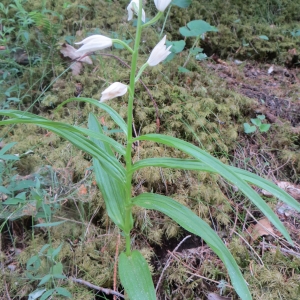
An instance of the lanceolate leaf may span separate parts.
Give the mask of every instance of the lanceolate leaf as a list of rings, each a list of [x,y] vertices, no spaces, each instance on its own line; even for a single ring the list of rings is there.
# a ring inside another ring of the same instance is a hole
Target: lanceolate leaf
[[[207,165],[196,160],[186,159],[170,158],[163,157],[159,158],[150,158],[141,160],[135,163],[132,168],[132,172],[134,172],[141,168],[148,167],[155,167],[172,168],[179,169],[200,171],[213,173],[217,173],[217,171]],[[242,179],[263,189],[268,191],[285,203],[297,210],[300,211],[300,204],[292,197],[286,192],[270,181],[248,171],[230,166],[226,166],[233,171]]]
[[[125,289],[128,295],[130,300],[156,300],[155,290],[147,262],[139,251],[135,250],[136,251],[132,251],[131,255],[127,256],[124,252],[120,254],[119,259],[119,274],[121,282]]]
[[[236,172],[212,156],[210,154],[191,144],[182,140],[169,136],[157,134],[148,134],[136,138],[133,140],[147,140],[164,144],[171,147],[179,149],[184,152],[190,155],[209,166],[219,174],[227,180],[231,182],[236,186],[258,207],[269,219],[291,244],[293,243],[286,229],[272,210],[260,196],[242,179],[236,174]]]
[[[239,296],[244,300],[252,299],[245,281],[235,261],[230,252],[215,232],[210,227],[206,222],[201,219],[185,206],[168,197],[156,194],[147,193],[143,193],[132,199],[133,204],[144,208],[157,210],[165,214],[171,218],[184,228],[189,231],[201,237],[219,257],[225,265],[227,269],[234,287]]]
[[[25,124],[23,123],[30,124],[34,124],[52,131],[51,127],[52,128],[72,132],[79,133],[84,135],[88,135],[97,139],[102,140],[110,144],[117,151],[124,156],[125,152],[125,148],[120,144],[113,139],[105,135],[100,133],[96,133],[89,130],[88,129],[59,122],[55,122],[44,119],[36,118],[17,118],[15,119],[10,119],[2,121],[0,121],[1,126],[2,125],[9,124],[14,124],[18,123]]]
[[[53,132],[67,140],[71,142],[75,146],[96,158],[103,163],[103,167],[107,173],[121,181],[125,181],[125,171],[123,167],[114,156],[110,156],[96,145],[96,144],[87,138],[81,135],[81,133],[76,132],[76,127],[73,131],[70,127],[56,124],[58,123],[39,118],[33,118],[27,117],[28,113],[26,113],[26,118],[11,119],[3,121],[0,121],[0,124],[28,123],[31,123],[47,129]],[[97,135],[98,138],[103,136]],[[1,115],[3,111],[0,111],[0,115]],[[107,140],[108,136],[104,139]]]
[[[79,97],[77,98],[71,98],[63,102],[57,109],[68,103],[73,101],[77,101],[86,102],[98,107],[101,109],[105,110],[111,117],[115,122],[123,131],[127,136],[127,125],[123,119],[116,111],[106,104],[105,103],[101,103],[98,101],[94,99],[90,98]]]
[[[96,179],[97,184],[101,192],[104,199],[106,205],[106,209],[109,216],[112,220],[120,229],[124,229],[125,217],[125,207],[124,203],[125,195],[125,188],[124,183],[121,182],[112,177],[107,175],[104,170],[103,162],[95,158],[94,157],[93,162]],[[88,122],[90,130],[98,133],[102,133],[102,129],[96,117],[90,113]],[[98,140],[92,139],[98,147],[107,153],[107,155],[114,157],[114,153],[113,152],[108,144]]]

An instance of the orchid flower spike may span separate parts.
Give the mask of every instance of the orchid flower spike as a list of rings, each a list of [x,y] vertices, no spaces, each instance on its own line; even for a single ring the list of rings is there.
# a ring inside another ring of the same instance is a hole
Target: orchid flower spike
[[[168,50],[173,46],[171,44],[167,49],[165,44],[166,40],[166,34],[161,41],[155,46],[151,53],[149,58],[147,62],[149,66],[154,66],[158,64],[164,60],[164,59],[172,52]]]
[[[166,9],[171,2],[173,0],[154,0],[155,5],[157,9],[158,10],[162,12]]]
[[[139,0],[131,0],[131,1],[127,7],[128,13],[128,22],[130,19],[131,21],[133,17],[133,13],[138,14],[139,4]],[[142,9],[142,21],[145,23],[146,20],[145,13],[144,9]]]
[[[112,39],[102,35],[93,35],[89,37],[88,37],[80,42],[74,44],[83,44],[83,46],[76,50],[76,53],[82,55],[86,53],[104,49],[112,46],[113,42]]]
[[[101,93],[102,95],[100,99],[100,102],[103,102],[114,98],[119,96],[123,96],[127,92],[128,86],[119,82],[116,82],[112,84]]]

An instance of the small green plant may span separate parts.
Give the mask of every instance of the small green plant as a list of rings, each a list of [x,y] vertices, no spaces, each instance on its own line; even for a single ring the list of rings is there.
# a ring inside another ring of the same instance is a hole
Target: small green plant
[[[252,126],[248,123],[244,123],[244,132],[248,134],[254,133],[258,129],[260,133],[266,132],[269,130],[271,125],[269,124],[262,123],[262,122],[265,118],[265,115],[258,115],[255,119],[251,119],[251,123],[255,125],[253,126]]]
[[[59,286],[58,281],[67,278],[63,273],[63,266],[61,262],[57,261],[57,258],[62,248],[63,244],[61,244],[56,248],[51,247],[50,244],[45,244],[38,253],[39,254],[33,256],[27,261],[26,268],[26,274],[27,278],[33,281],[39,281],[37,289],[29,294],[29,300],[34,300],[39,298],[41,300],[45,300],[56,295],[60,295],[69,298],[73,297],[68,290],[64,288]],[[54,287],[49,289],[49,286]],[[46,249],[48,251],[45,253]]]
[[[143,168],[156,167],[215,173],[232,183],[262,211],[289,242],[293,243],[286,229],[277,216],[268,205],[250,185],[255,185],[270,192],[300,212],[300,204],[288,194],[269,181],[247,171],[226,165],[205,151],[192,144],[171,136],[159,134],[147,134],[140,136],[133,136],[133,111],[136,86],[145,69],[160,64],[171,53],[170,46],[166,47],[166,36],[155,46],[146,62],[138,68],[142,30],[160,19],[172,0],[154,0],[158,13],[153,19],[143,24],[141,19],[146,20],[141,0],[132,0],[128,6],[129,21],[133,18],[134,13],[138,15],[135,39],[133,49],[123,41],[100,35],[93,35],[78,43],[83,45],[76,51],[79,59],[95,51],[112,47],[114,43],[121,44],[131,55],[131,69],[128,84],[117,82],[110,84],[102,93],[100,101],[89,98],[72,98],[65,101],[62,105],[74,101],[79,101],[88,103],[107,112],[123,132],[125,141],[124,145],[104,134],[103,128],[95,114],[90,113],[88,120],[88,129],[63,123],[51,121],[45,118],[26,112],[14,110],[1,110],[0,114],[11,118],[0,122],[1,125],[20,123],[34,124],[57,134],[88,154],[92,156],[96,180],[105,202],[108,215],[121,231],[125,241],[125,248],[119,257],[119,278],[130,300],[156,300],[156,295],[148,264],[140,251],[133,249],[131,232],[134,227],[134,219],[133,210],[137,207],[147,209],[156,210],[168,216],[186,230],[201,237],[205,242],[219,257],[226,267],[232,283],[238,295],[244,300],[252,299],[250,292],[239,268],[231,253],[221,239],[209,225],[184,205],[169,197],[153,193],[142,193],[136,196],[133,192],[133,174]],[[132,162],[134,143],[139,141],[144,141],[161,144],[182,151],[188,159],[168,157],[151,157]],[[210,30],[215,32],[215,28],[205,24],[201,21],[192,21],[181,32],[186,36],[196,37],[196,41],[200,40],[202,34]],[[102,102],[124,95],[128,95],[126,122],[114,109]],[[39,286],[62,275],[62,265],[50,256],[50,264],[51,272],[41,276]],[[33,273],[39,270],[40,258],[36,256],[29,262],[29,268],[33,267]],[[53,288],[44,293],[58,293],[57,288]],[[58,222],[49,222],[47,226],[59,225]],[[193,48],[198,45],[195,41]]]

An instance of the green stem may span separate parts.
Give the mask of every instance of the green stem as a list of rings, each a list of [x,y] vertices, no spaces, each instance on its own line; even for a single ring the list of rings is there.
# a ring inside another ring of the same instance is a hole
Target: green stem
[[[129,89],[129,98],[128,103],[127,122],[128,129],[127,138],[127,144],[125,157],[126,169],[126,194],[125,205],[126,209],[125,214],[125,225],[124,232],[126,239],[126,254],[129,256],[131,253],[130,232],[133,226],[132,217],[131,193],[132,181],[132,171],[131,173],[132,166],[131,155],[133,140],[132,134],[133,112],[133,106],[135,86],[135,77],[137,66],[138,52],[141,38],[142,26],[142,0],[139,0],[139,7],[137,27],[135,42],[131,63],[131,69]]]
[[[145,63],[140,69],[136,77],[135,78],[135,82],[137,82],[145,69],[147,68],[148,64],[149,63]]]
[[[159,11],[155,17],[148,22],[142,25],[142,28],[149,26],[155,23],[160,19],[163,14],[163,12]]]
[[[128,44],[121,40],[117,39],[112,39],[112,42],[115,43],[122,45],[123,47],[130,51],[130,52],[132,55],[134,51],[133,50]]]
[[[169,5],[168,10],[164,21],[160,34],[159,38],[160,37],[161,37],[163,33],[166,23],[167,20],[171,9],[172,5]]]
[[[183,65],[184,68],[187,64],[191,56],[192,51],[196,46],[198,43],[200,39],[200,35],[198,36],[197,37],[192,47],[189,52],[188,56],[184,64]]]

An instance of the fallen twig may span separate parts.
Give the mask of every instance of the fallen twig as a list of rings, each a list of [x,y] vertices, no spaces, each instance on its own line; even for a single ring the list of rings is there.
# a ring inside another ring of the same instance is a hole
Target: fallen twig
[[[68,278],[74,282],[76,282],[85,285],[91,288],[102,292],[108,295],[115,295],[120,297],[124,299],[125,298],[124,295],[121,294],[117,292],[110,289],[100,287],[90,283],[90,282],[81,279],[73,278],[75,277],[70,277]]]

